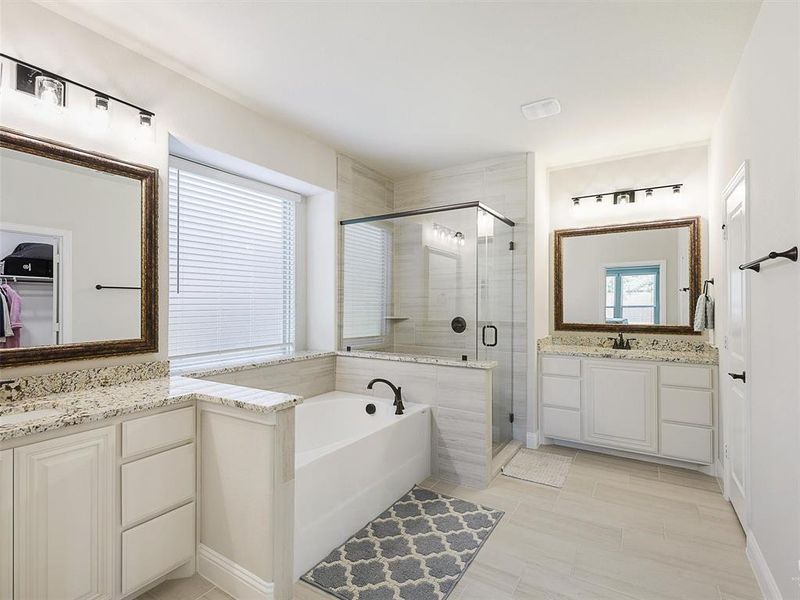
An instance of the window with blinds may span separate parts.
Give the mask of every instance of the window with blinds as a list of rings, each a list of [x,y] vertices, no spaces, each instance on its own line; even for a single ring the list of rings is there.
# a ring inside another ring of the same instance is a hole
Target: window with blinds
[[[295,342],[295,254],[296,206],[301,197],[294,193],[172,157],[169,172],[169,252],[170,264],[169,355],[174,370],[185,370],[215,364],[229,364],[293,352]]]
[[[353,346],[381,343],[386,335],[386,319],[390,293],[391,238],[390,230],[368,223],[358,223],[345,226],[343,235],[344,255],[344,291],[343,336]]]

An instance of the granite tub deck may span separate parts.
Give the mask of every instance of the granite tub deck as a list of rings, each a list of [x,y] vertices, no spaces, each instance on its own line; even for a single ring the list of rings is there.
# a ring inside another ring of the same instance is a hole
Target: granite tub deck
[[[719,365],[718,349],[704,343],[687,342],[680,340],[656,340],[634,341],[631,350],[619,350],[602,344],[611,343],[604,337],[602,338],[544,338],[538,341],[538,352],[543,355],[575,356],[579,357],[666,362],[702,365]]]
[[[0,405],[0,442],[22,437],[56,430],[71,426],[101,421],[112,418],[188,402],[208,402],[262,414],[271,413],[292,407],[302,402],[302,396],[179,377],[160,378],[51,394]],[[48,410],[39,418],[2,424],[3,417],[20,414],[20,412]]]

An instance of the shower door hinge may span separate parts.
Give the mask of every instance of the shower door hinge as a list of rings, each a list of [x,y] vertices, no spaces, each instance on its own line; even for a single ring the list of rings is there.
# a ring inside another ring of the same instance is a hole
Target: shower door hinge
[[[509,244],[509,251],[511,251],[515,250],[515,243],[514,241],[510,241]]]
[[[514,423],[514,413],[509,413],[509,419],[510,423]]]

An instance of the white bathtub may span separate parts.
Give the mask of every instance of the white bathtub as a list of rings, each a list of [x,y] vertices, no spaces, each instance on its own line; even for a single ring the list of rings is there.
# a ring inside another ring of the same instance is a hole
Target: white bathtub
[[[334,391],[307,399],[296,408],[295,505],[294,576],[298,578],[389,506],[417,483],[428,477],[431,471],[430,446],[431,412],[427,405],[407,404],[404,416],[397,416],[390,401],[363,395]],[[368,403],[375,404],[377,412],[369,416],[365,410]]]

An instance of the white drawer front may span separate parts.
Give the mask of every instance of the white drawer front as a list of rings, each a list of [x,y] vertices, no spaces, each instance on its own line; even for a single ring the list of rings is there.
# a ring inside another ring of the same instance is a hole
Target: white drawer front
[[[555,356],[543,356],[541,359],[542,374],[547,375],[556,375],[580,377],[581,373],[581,364],[579,358]]]
[[[580,409],[581,403],[581,379],[549,376],[542,376],[542,401],[543,405],[552,406],[558,406],[577,409]]]
[[[543,407],[543,428],[545,436],[580,441],[580,411],[548,407]]]
[[[710,464],[713,460],[712,444],[713,440],[712,429],[668,423],[661,423],[661,454],[666,457],[706,464]]]
[[[192,503],[122,533],[122,593],[126,594],[135,590],[182,565],[193,557],[195,545],[195,509]]]
[[[193,438],[195,427],[194,407],[180,409],[122,422],[122,454],[123,458],[158,449]]]
[[[194,498],[195,492],[195,446],[193,443],[126,464],[121,467],[122,487],[122,524],[124,528],[133,523],[153,516],[169,508]]]
[[[712,392],[692,389],[662,387],[660,391],[661,413],[661,419],[667,421],[675,421],[695,425],[712,426]]]
[[[660,384],[665,385],[711,389],[713,380],[711,367],[697,366],[661,365],[660,370]]]

